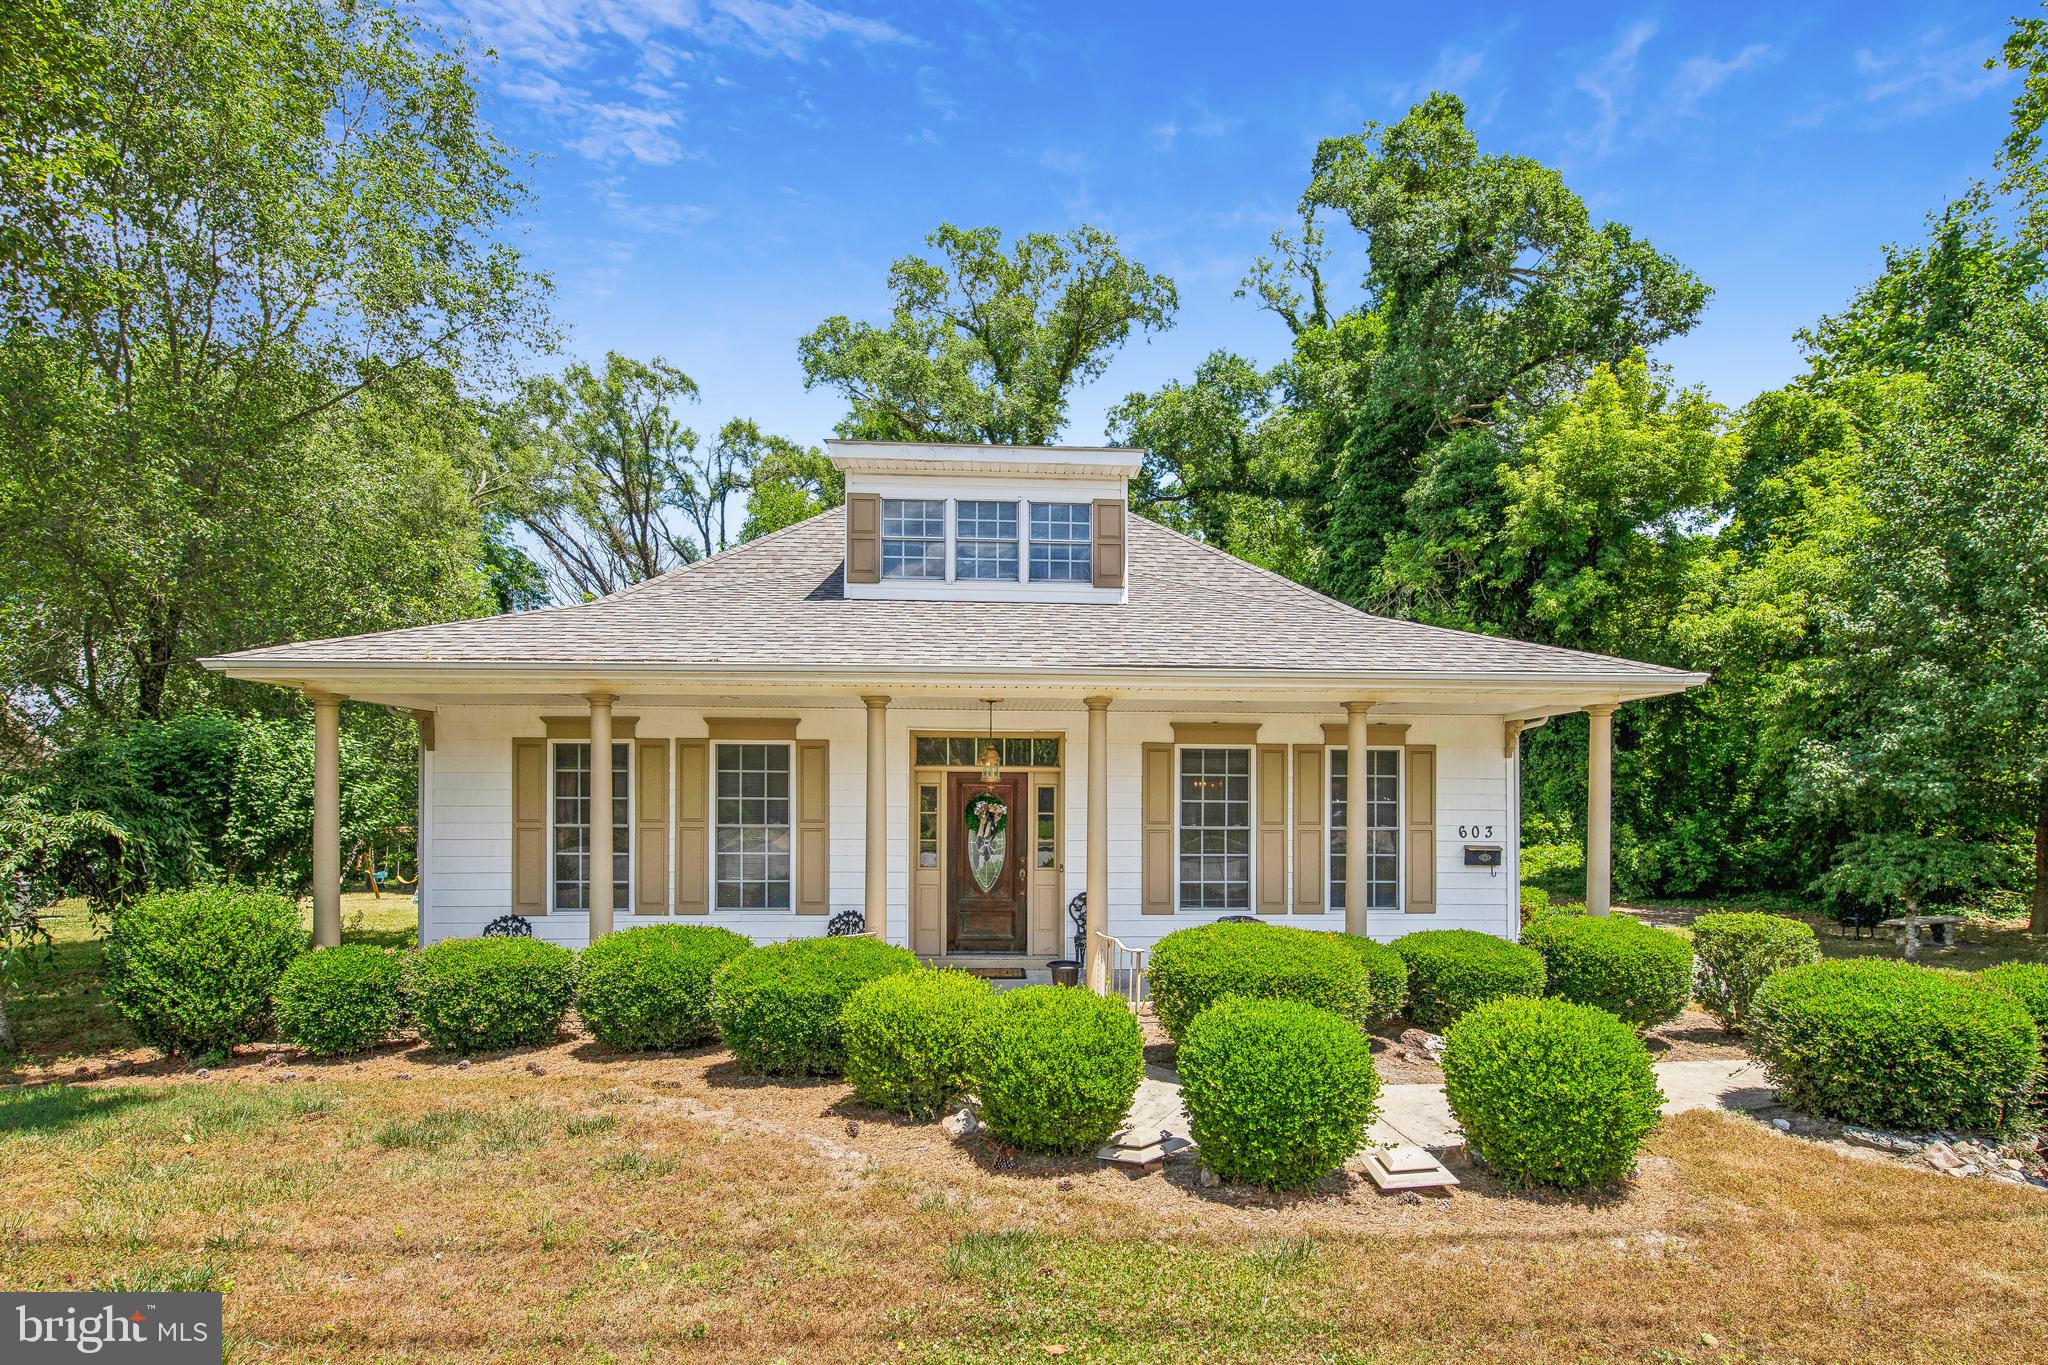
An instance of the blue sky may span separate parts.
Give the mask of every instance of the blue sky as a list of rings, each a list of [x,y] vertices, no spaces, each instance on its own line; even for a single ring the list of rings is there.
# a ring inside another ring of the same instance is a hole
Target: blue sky
[[[1128,392],[1187,375],[1208,351],[1227,346],[1268,365],[1286,354],[1285,329],[1232,292],[1273,229],[1290,225],[1316,141],[1398,116],[1431,88],[1464,97],[1484,149],[1528,154],[1558,167],[1599,218],[1623,221],[1695,270],[1717,291],[1701,326],[1660,353],[1679,378],[1735,405],[1797,372],[1793,330],[1841,304],[1875,269],[1882,243],[1916,238],[1926,215],[1985,173],[2008,116],[2012,79],[1981,69],[2021,3],[1674,5],[1632,11],[1460,5],[894,4],[852,0],[440,0],[442,20],[500,53],[484,80],[487,115],[507,141],[535,157],[526,250],[554,279],[572,354],[662,355],[701,383],[700,433],[737,414],[809,443],[827,437],[842,408],[831,393],[804,391],[794,341],[831,313],[884,319],[887,265],[943,220],[1020,232],[1095,223],[1178,284],[1183,307],[1172,331],[1127,345],[1101,381],[1077,397],[1065,440],[1100,440],[1105,409]]]

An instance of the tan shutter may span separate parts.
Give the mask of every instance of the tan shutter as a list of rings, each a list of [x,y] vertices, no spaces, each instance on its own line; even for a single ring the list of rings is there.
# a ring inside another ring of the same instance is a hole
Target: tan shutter
[[[865,584],[879,583],[881,574],[880,526],[880,497],[876,494],[851,494],[846,499],[846,534],[845,582]]]
[[[804,741],[796,744],[797,775],[796,846],[796,912],[805,915],[826,915],[830,908],[828,877],[829,861],[829,749],[826,741]]]
[[[1323,829],[1327,798],[1324,776],[1324,748],[1317,745],[1295,745],[1294,750],[1295,774],[1294,805],[1294,912],[1298,914],[1322,914],[1326,908],[1324,890],[1327,877]]]
[[[1094,587],[1120,589],[1125,585],[1126,555],[1126,506],[1122,500],[1105,499],[1093,502],[1092,559]]]
[[[676,843],[675,848],[677,913],[684,915],[705,915],[710,910],[709,825],[709,745],[706,740],[677,740]]]
[[[1288,749],[1282,744],[1258,745],[1255,752],[1257,782],[1256,791],[1257,825],[1256,865],[1257,889],[1256,913],[1278,915],[1287,913],[1288,811]]]
[[[636,824],[634,913],[641,915],[666,915],[668,911],[668,830],[669,742],[665,739],[636,741]]]
[[[1174,748],[1171,744],[1155,743],[1142,745],[1142,912],[1146,914],[1172,914],[1175,906],[1174,798]]]
[[[547,741],[540,739],[515,739],[512,743],[512,775],[513,781],[512,912],[526,917],[546,914],[548,903],[546,876],[547,872],[546,825],[548,779],[547,768]]]
[[[1407,788],[1405,795],[1406,828],[1407,894],[1405,909],[1407,913],[1434,913],[1436,909],[1436,752],[1435,746],[1410,746],[1405,749]]]

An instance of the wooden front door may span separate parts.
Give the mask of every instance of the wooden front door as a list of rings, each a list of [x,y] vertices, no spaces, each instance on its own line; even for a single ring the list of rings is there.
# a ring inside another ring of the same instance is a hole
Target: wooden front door
[[[983,781],[977,774],[957,773],[949,775],[947,900],[949,952],[1026,952],[1028,884],[1025,856],[1029,832],[1027,773],[1004,773],[994,784]]]

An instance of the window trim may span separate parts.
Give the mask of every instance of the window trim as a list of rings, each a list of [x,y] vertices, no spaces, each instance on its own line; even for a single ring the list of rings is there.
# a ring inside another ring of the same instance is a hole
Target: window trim
[[[954,582],[954,558],[956,547],[954,497],[905,496],[880,496],[877,505],[877,543],[878,582],[917,583]],[[899,535],[891,538],[887,533],[887,508],[889,503],[937,503],[940,508],[941,533],[935,540],[942,546],[944,561],[942,574],[938,576],[891,574],[887,567],[887,549],[892,540],[899,543],[933,544],[935,538],[929,536],[909,537]]]
[[[950,528],[947,574],[947,582],[984,583],[1023,582],[1028,571],[1029,536],[1025,506],[1021,500],[1008,498],[948,498],[948,524]],[[1017,557],[1018,572],[1015,578],[1007,579],[1001,576],[965,578],[960,575],[960,546],[970,540],[978,544],[1011,545]],[[1011,510],[1015,533],[1007,542],[1001,539],[982,536],[965,536],[961,534],[962,506],[969,503],[997,507],[1008,506]]]
[[[1020,582],[1070,587],[1079,585],[1092,586],[1094,579],[1094,503],[1025,499],[1020,534],[1022,549],[1020,564]],[[1084,534],[1079,540],[1045,539],[1044,544],[1066,546],[1080,545],[1086,549],[1088,556],[1088,573],[1080,578],[1037,578],[1031,574],[1031,550],[1039,541],[1030,528],[1030,512],[1038,506],[1069,508],[1077,508],[1081,511]]]
[[[707,799],[707,835],[710,845],[707,865],[708,881],[708,906],[710,914],[795,914],[799,899],[797,846],[799,785],[802,779],[795,740],[755,740],[728,739],[711,741],[706,765]],[[788,754],[789,796],[789,816],[785,826],[789,835],[789,904],[785,906],[722,906],[719,899],[718,840],[721,823],[718,817],[718,774],[719,752],[723,747],[781,747]]]
[[[1381,752],[1395,755],[1396,807],[1394,830],[1396,870],[1394,904],[1379,913],[1399,913],[1405,910],[1408,872],[1408,860],[1403,846],[1408,823],[1408,786],[1404,745],[1367,744],[1367,753]],[[1348,913],[1348,906],[1339,906],[1337,896],[1342,887],[1331,876],[1335,826],[1334,754],[1347,754],[1347,774],[1349,747],[1343,744],[1324,745],[1323,844],[1321,871],[1324,887],[1324,905],[1335,913]],[[1378,907],[1367,906],[1368,915]]]
[[[1256,744],[1184,743],[1176,742],[1173,746],[1172,826],[1173,848],[1172,893],[1173,913],[1225,915],[1256,913],[1259,870],[1257,843],[1259,812]],[[1185,904],[1182,899],[1183,884],[1180,872],[1182,821],[1182,784],[1184,773],[1183,755],[1190,750],[1234,750],[1246,754],[1247,812],[1245,829],[1247,846],[1246,904],[1241,907],[1217,907]]]
[[[580,914],[588,916],[589,907],[562,907],[558,899],[560,880],[555,871],[557,822],[556,815],[556,753],[564,745],[590,745],[590,739],[586,736],[581,738],[550,738],[546,740],[546,817],[545,828],[547,913]],[[632,913],[638,866],[637,772],[638,764],[636,739],[613,737],[614,748],[622,746],[627,750],[624,849],[627,858],[625,912]],[[620,915],[622,905],[615,887],[613,914]],[[618,841],[619,831],[614,827],[614,856],[621,851]]]

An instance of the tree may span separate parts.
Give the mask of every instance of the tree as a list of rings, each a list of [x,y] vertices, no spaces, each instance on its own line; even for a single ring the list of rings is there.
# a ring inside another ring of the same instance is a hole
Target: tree
[[[1064,427],[1071,390],[1100,376],[1132,330],[1157,331],[1169,326],[1179,303],[1173,282],[1124,257],[1110,234],[1085,225],[1064,235],[1026,234],[1007,252],[996,228],[963,229],[945,223],[925,239],[941,259],[907,256],[895,261],[887,278],[896,303],[887,327],[831,316],[798,342],[807,388],[822,385],[842,393],[850,409],[837,434],[854,439],[1050,444]]]
[[[645,363],[608,351],[601,372],[578,362],[558,376],[538,376],[526,382],[520,399],[501,414],[500,451],[505,465],[516,472],[504,482],[503,507],[547,552],[562,588],[571,595],[597,598],[701,557],[705,544],[673,526],[670,513],[681,513],[709,539],[710,520],[730,488],[695,460],[698,434],[679,419],[676,409],[699,396],[694,380],[659,358]]]
[[[5,1004],[8,993],[47,964],[53,941],[41,919],[42,911],[65,895],[83,895],[93,913],[104,915],[143,889],[141,870],[122,831],[97,812],[53,814],[40,809],[28,795],[18,793],[0,801],[0,1052],[12,1052],[16,1045]]]
[[[156,716],[210,685],[192,667],[196,655],[289,636],[374,628],[473,612],[478,598],[476,522],[464,507],[445,451],[382,440],[438,396],[433,377],[468,374],[545,335],[541,282],[497,236],[524,196],[504,148],[481,123],[465,53],[406,13],[378,3],[103,0],[32,10],[35,40],[60,56],[32,74],[42,125],[23,120],[24,98],[10,90],[0,129],[31,140],[28,174],[5,177],[4,297],[0,297],[0,537],[13,549],[0,575],[8,689],[31,689],[47,709]],[[20,66],[19,30],[10,18],[4,60]]]
[[[743,541],[752,540],[844,504],[844,476],[823,452],[777,436],[763,436],[754,423],[735,420],[721,434],[721,440],[729,440],[741,449],[750,476],[746,514],[739,538]]]

